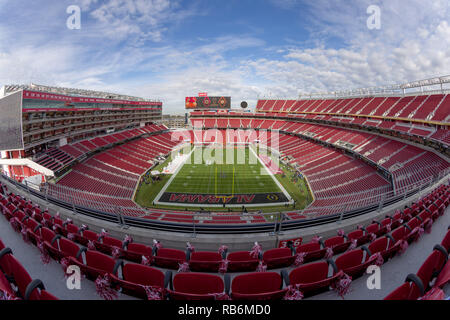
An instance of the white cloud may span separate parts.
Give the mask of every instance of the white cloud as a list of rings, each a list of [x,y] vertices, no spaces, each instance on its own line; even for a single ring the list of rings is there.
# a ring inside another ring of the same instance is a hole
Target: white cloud
[[[163,99],[165,112],[180,113],[184,111],[184,97],[206,91],[210,94],[231,95],[234,106],[247,99],[253,107],[258,97],[296,98],[302,92],[348,89],[398,83],[450,73],[450,47],[449,2],[444,0],[377,1],[319,0],[309,2],[298,14],[303,14],[310,28],[309,40],[300,42],[280,34],[280,39],[286,38],[285,45],[279,44],[270,48],[271,39],[262,39],[251,34],[232,34],[183,40],[177,43],[164,40],[175,23],[181,23],[186,16],[196,14],[195,9],[183,9],[178,1],[158,0],[147,1],[141,0],[77,0],[83,10],[90,12],[90,19],[82,28],[81,33],[66,33],[58,29],[61,35],[33,32],[35,25],[23,25],[26,31],[14,29],[7,23],[0,22],[0,83],[37,82],[47,84],[96,89]],[[369,30],[366,25],[366,7],[377,3],[381,8],[381,30]],[[294,0],[284,0],[279,6],[288,10],[305,3]]]
[[[152,40],[150,41],[158,42],[162,40],[163,34],[167,29],[166,25],[183,19],[194,13],[189,10],[181,10],[178,1],[160,0],[110,0],[98,7],[89,14],[101,24],[103,35],[116,40],[123,40],[133,36],[139,41]],[[86,0],[88,3],[93,1]]]
[[[321,45],[308,49],[291,48],[282,59],[276,60],[257,59],[248,62],[257,75],[272,82],[277,87],[285,87],[279,92],[286,92],[294,97],[300,92],[341,90],[405,82],[439,75],[450,74],[450,28],[447,21],[449,16],[449,2],[441,1],[387,1],[381,3],[382,25],[381,30],[371,31],[365,25],[366,14],[364,8],[369,5],[369,1],[354,2],[317,0],[311,3],[310,12],[317,30],[313,34],[323,40]],[[330,37],[337,37],[347,44],[343,49],[330,48],[325,45]]]

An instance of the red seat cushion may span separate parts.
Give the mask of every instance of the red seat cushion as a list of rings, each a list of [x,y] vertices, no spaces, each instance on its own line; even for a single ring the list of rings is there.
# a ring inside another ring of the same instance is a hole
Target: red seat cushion
[[[297,247],[296,251],[297,253],[306,252],[311,252],[316,251],[321,249],[319,243],[306,243],[308,244],[303,244]]]
[[[369,250],[370,250],[371,254],[376,254],[374,253],[382,252],[388,248],[389,239],[387,237],[383,237],[377,239],[368,246]]]
[[[69,240],[65,238],[60,238],[59,243],[60,250],[65,257],[72,257],[76,259],[78,253],[80,249],[78,245],[70,240]],[[82,260],[81,254],[77,259],[80,263]]]
[[[361,230],[357,230],[350,232],[348,235],[348,239],[352,240],[361,238],[364,234],[365,233]]]
[[[126,281],[145,286],[155,286],[164,287],[164,273],[157,269],[148,266],[137,264],[132,263],[128,263],[124,265],[122,271],[123,279]]]
[[[45,241],[49,242],[51,245],[52,240],[54,239],[56,235],[53,231],[49,229],[44,227],[45,228],[41,228],[41,232],[42,240]]]
[[[83,237],[91,241],[97,241],[99,237],[97,233],[94,232],[89,230],[84,230],[82,236],[83,234]]]
[[[340,236],[336,236],[331,238],[330,238],[324,241],[325,246],[328,247],[332,247],[341,244],[343,244],[345,241],[344,237]]]
[[[173,282],[173,286],[175,291],[183,293],[194,294],[201,294],[222,293],[224,290],[224,284],[222,278],[216,275],[213,275],[201,273],[179,273],[174,276]]]
[[[112,237],[106,236],[102,238],[102,243],[106,245],[113,246],[121,248],[123,244],[121,240]]]
[[[356,266],[360,265],[363,261],[363,251],[359,249],[355,249],[355,250],[350,251],[343,254],[336,259],[336,264],[339,270],[343,270]]]
[[[231,288],[233,293],[248,294],[256,294],[263,293],[272,292],[280,290],[282,283],[282,279],[279,273],[273,272],[255,272],[257,273],[252,273],[240,275],[237,276],[233,279]]]
[[[88,250],[86,253],[86,265],[93,268],[101,270],[108,273],[113,273],[113,271],[115,264],[115,260],[110,257],[106,255],[99,252],[95,251]]]
[[[305,284],[317,282],[326,279],[328,276],[328,271],[329,267],[327,262],[323,261],[320,262],[312,263],[301,266],[291,271],[290,275],[289,273],[290,284]]]

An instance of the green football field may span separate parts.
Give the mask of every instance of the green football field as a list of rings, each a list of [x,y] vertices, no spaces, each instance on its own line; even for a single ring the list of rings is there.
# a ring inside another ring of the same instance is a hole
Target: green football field
[[[161,180],[150,183],[141,182],[137,189],[135,199],[138,204],[147,208],[174,209],[179,210],[181,206],[175,206],[169,203],[162,202],[156,203],[165,187],[164,193],[208,194],[218,196],[230,196],[242,194],[270,194],[283,192],[274,180],[275,179],[282,185],[286,192],[296,203],[288,208],[300,209],[306,207],[312,200],[305,179],[295,179],[293,169],[286,165],[280,163],[280,167],[284,172],[284,174],[269,175],[266,168],[257,159],[255,154],[247,147],[238,151],[234,150],[233,157],[229,157],[225,148],[220,151],[205,151],[205,148],[196,147],[190,157],[174,176],[169,174],[161,176]],[[287,210],[284,204],[273,203],[273,206],[254,206],[248,210],[268,212]],[[162,163],[151,170],[161,171],[173,160],[172,155]],[[201,205],[213,211],[220,211],[224,208],[216,208],[206,205]],[[220,159],[220,152],[222,152],[222,164],[214,163],[213,159]],[[234,160],[232,164],[227,164],[227,157]],[[254,152],[258,153],[258,149],[254,147]],[[230,210],[240,210],[238,207]],[[201,155],[199,161],[199,150]]]
[[[210,150],[197,148],[187,161],[167,188],[166,192],[182,193],[184,192],[204,194],[212,194],[222,196],[228,196],[238,194],[265,193],[271,193],[282,192],[274,180],[267,172],[263,166],[256,158],[254,154],[248,148],[234,149],[227,149]],[[195,152],[202,153],[201,162],[196,160]],[[212,161],[222,159],[222,164],[214,163],[220,161]]]

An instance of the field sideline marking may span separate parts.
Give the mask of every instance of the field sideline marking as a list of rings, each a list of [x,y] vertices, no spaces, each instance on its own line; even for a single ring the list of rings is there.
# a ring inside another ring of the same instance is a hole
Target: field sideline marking
[[[257,155],[253,149],[253,146],[250,146],[249,148],[256,157],[262,166],[272,178],[277,185],[287,198],[289,200],[291,204],[293,200],[289,193],[288,193],[282,185],[269,169],[266,166],[262,161],[258,155]]]
[[[157,204],[168,205],[178,207],[199,207],[199,205],[197,204],[178,203],[160,202],[159,200],[170,185],[186,162],[191,156],[194,151],[197,147],[196,146],[189,154],[185,161],[180,164],[180,165],[165,185],[160,192],[155,198],[154,202]],[[253,149],[251,145],[249,145],[249,149],[254,153],[257,158],[259,162],[265,169],[275,182],[280,189],[282,191],[289,201],[289,203],[293,203],[292,197],[290,195],[273,175],[262,162],[260,158],[256,154]],[[249,208],[254,207],[271,207],[275,205],[272,203],[258,203],[254,204],[250,204],[244,205]],[[218,205],[207,205],[207,207],[222,207],[222,204]],[[241,207],[241,204],[237,204],[235,205],[226,205],[229,207]]]
[[[161,202],[159,201],[162,196],[175,178],[183,166],[184,166],[188,159],[190,159],[192,154],[197,147],[195,147],[192,150],[182,163],[180,163],[180,164],[169,180],[164,186],[155,198],[154,200],[155,204],[164,204],[164,202]]]

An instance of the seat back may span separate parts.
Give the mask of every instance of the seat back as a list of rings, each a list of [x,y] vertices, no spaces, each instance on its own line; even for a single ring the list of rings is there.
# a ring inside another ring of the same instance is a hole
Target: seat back
[[[281,289],[282,281],[280,274],[273,272],[255,272],[253,273],[243,274],[235,277],[232,282],[231,289],[233,293],[246,294],[258,294],[272,292],[277,291]]]
[[[447,251],[448,253],[450,250],[450,230],[448,230],[444,238],[441,243],[441,244]]]
[[[368,247],[372,255],[379,252],[382,252],[388,249],[389,239],[386,237],[383,237],[376,239],[374,242],[370,243]]]
[[[115,260],[110,257],[106,255],[96,251],[88,250],[86,253],[86,265],[93,268],[101,270],[107,273],[113,273],[114,268],[115,264]]]
[[[263,257],[264,260],[268,260],[272,259],[285,257],[290,256],[292,256],[292,253],[290,248],[274,248],[276,249],[271,249],[264,252]]]
[[[201,273],[179,273],[174,276],[173,282],[173,286],[174,290],[181,293],[194,294],[205,294],[222,293],[224,290],[224,283],[221,277],[216,275]]]
[[[78,245],[72,241],[68,239],[64,238],[60,238],[59,240],[59,244],[60,250],[66,258],[67,257],[72,257],[76,259],[80,262],[82,262],[82,259],[81,254],[78,258],[77,255],[80,249]]]
[[[360,249],[354,249],[356,250],[349,251],[344,253],[335,260],[336,266],[337,266],[339,270],[342,270],[359,265],[363,262],[363,251]]]
[[[227,260],[235,262],[244,261],[249,261],[258,260],[252,257],[251,256],[249,251],[239,251],[237,252],[233,252],[228,254],[227,256]]]
[[[63,226],[64,222],[61,218],[54,218],[53,220],[53,224],[56,225],[60,226],[61,227]]]
[[[347,235],[348,239],[352,240],[361,238],[364,234],[365,233],[361,230],[356,230],[351,232]]]
[[[106,236],[102,238],[102,243],[106,245],[113,246],[120,248],[122,248],[123,244],[121,240],[112,237]]]
[[[297,247],[296,250],[297,253],[306,252],[311,252],[315,251],[320,250],[320,244],[318,243],[305,243],[307,244],[303,244]]]
[[[374,224],[371,224],[365,228],[368,233],[376,233],[378,232],[380,228],[378,224],[376,223],[372,223]]]
[[[96,233],[92,231],[88,230],[84,230],[82,235],[84,235],[82,236],[88,240],[93,241],[97,241],[99,237],[100,236]]]
[[[35,228],[39,226],[39,223],[35,220],[32,218],[28,218],[26,222],[26,226],[32,231],[34,231]]]
[[[337,245],[342,244],[345,242],[345,238],[341,236],[334,236],[336,237],[332,237],[324,241],[325,246],[328,247],[332,247]]]
[[[129,243],[127,246],[127,250],[133,252],[140,254],[144,256],[152,256],[152,248],[143,244],[135,243]]]
[[[413,283],[406,282],[400,286],[393,291],[387,296],[383,299],[386,300],[416,300],[418,297],[413,298],[412,293],[414,291],[411,287],[416,285]]]
[[[48,241],[50,244],[52,241],[56,235],[53,231],[45,227],[44,227],[42,228],[41,229],[41,236],[43,241]]]
[[[77,234],[78,234],[79,230],[78,226],[77,226],[74,224],[73,224],[70,223],[66,225],[66,229],[68,233]]]
[[[313,263],[303,265],[291,271],[289,275],[290,285],[298,284],[313,283],[326,279],[328,277],[328,273],[329,267],[327,261],[322,261]]]
[[[164,287],[164,277],[165,277],[163,272],[157,269],[147,266],[139,264],[131,263],[126,263],[122,269],[123,280],[145,286],[155,286]]]
[[[12,273],[12,275],[20,293],[22,297],[25,297],[25,293],[28,286],[32,281],[32,279],[26,270],[21,264],[13,255],[9,255],[9,262],[11,267]]]
[[[414,218],[410,220],[407,224],[411,229],[412,230],[417,227],[420,226],[421,223],[419,219],[415,218]]]
[[[399,227],[393,231],[392,231],[391,235],[394,239],[396,242],[400,240],[402,240],[406,237],[407,233],[406,231],[406,227],[402,226]]]
[[[440,251],[434,250],[428,257],[424,262],[417,272],[417,276],[421,279],[423,284],[425,288],[425,290],[427,290],[429,282],[430,282],[433,276],[434,272],[435,272],[440,268],[439,263],[441,260],[440,258],[442,254]]]

